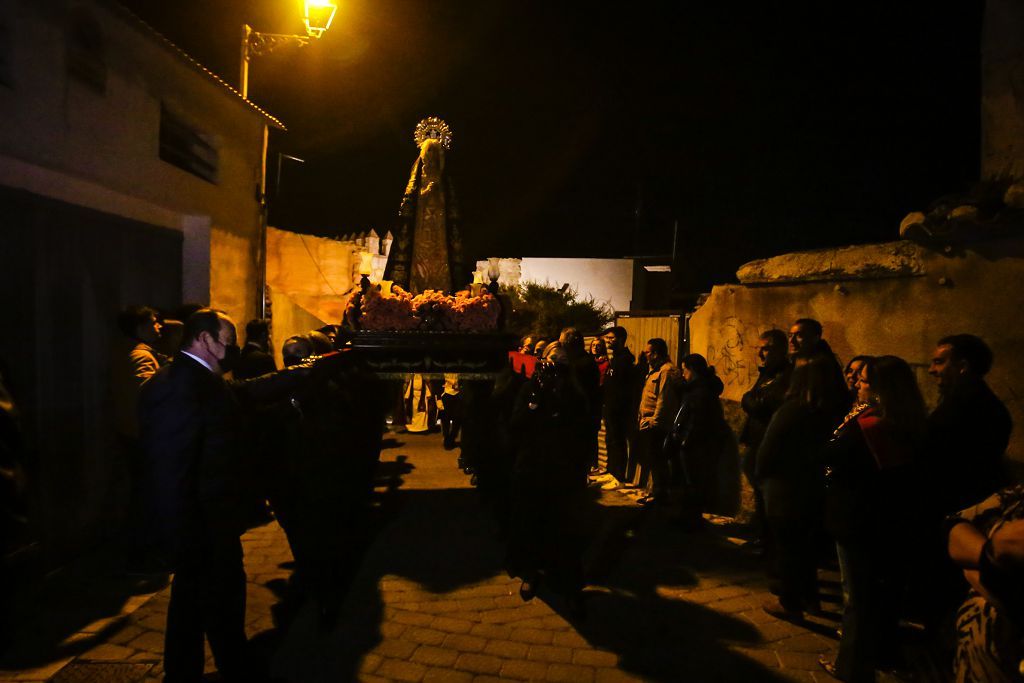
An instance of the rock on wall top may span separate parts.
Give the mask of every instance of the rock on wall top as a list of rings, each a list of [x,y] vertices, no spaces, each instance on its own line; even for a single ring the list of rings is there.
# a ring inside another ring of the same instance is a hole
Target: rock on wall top
[[[736,274],[742,284],[821,281],[916,276],[925,274],[919,246],[909,241],[898,241],[886,243],[834,248],[792,253],[752,261],[740,267]]]

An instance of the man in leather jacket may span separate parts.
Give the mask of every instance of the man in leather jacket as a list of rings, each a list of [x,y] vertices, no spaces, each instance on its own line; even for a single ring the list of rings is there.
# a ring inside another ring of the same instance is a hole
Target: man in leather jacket
[[[742,396],[741,405],[747,417],[739,440],[746,448],[742,470],[754,489],[755,505],[755,516],[762,545],[768,540],[763,493],[754,485],[754,467],[756,454],[772,416],[783,402],[788,389],[791,366],[787,357],[787,337],[783,331],[776,329],[764,331],[759,337],[758,356],[760,362],[759,375],[753,387]]]

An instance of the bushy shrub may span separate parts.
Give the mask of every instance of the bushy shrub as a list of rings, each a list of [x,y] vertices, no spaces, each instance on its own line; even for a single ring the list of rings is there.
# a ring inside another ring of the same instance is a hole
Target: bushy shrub
[[[502,292],[512,304],[512,312],[507,312],[506,329],[521,336],[529,334],[551,339],[556,339],[564,327],[575,327],[584,335],[595,335],[614,320],[614,312],[608,304],[596,301],[591,297],[581,298],[575,290],[567,286],[557,288],[549,285],[530,282],[514,287],[502,287]]]

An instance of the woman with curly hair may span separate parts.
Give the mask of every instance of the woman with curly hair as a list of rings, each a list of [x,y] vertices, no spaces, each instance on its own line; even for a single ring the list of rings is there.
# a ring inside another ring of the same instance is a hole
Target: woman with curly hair
[[[923,489],[917,482],[919,457],[926,437],[927,410],[912,369],[903,359],[891,355],[868,359],[859,371],[858,402],[832,435],[827,466],[826,526],[836,541],[844,589],[845,605],[839,654],[834,663],[822,658],[821,665],[831,674],[846,682],[875,681],[875,668],[894,657],[899,613],[904,597],[910,544],[920,511],[915,494]]]

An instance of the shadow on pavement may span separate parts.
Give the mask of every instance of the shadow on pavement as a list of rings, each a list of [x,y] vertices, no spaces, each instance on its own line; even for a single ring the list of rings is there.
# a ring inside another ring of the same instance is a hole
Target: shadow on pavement
[[[755,660],[731,650],[729,646],[755,648],[761,644],[761,634],[751,621],[688,602],[663,597],[657,589],[662,586],[694,586],[698,571],[752,574],[761,570],[755,559],[713,535],[686,535],[643,518],[632,505],[603,505],[595,492],[583,513],[590,544],[586,559],[591,587],[586,619],[571,617],[559,598],[542,593],[537,599],[550,602],[592,646],[620,654],[620,668],[657,681],[700,680],[772,681],[785,679]],[[306,683],[357,679],[361,660],[388,637],[382,632],[387,610],[381,591],[382,580],[412,582],[418,590],[441,594],[485,581],[504,573],[505,546],[496,540],[494,520],[484,510],[477,491],[465,488],[403,490],[390,482],[373,523],[376,538],[351,586],[341,620],[332,632],[319,632],[310,613],[299,613],[275,658],[274,674]],[[398,659],[409,658],[415,643],[399,653],[401,642],[391,641],[397,649],[383,654]]]
[[[574,614],[561,599],[553,596],[548,604],[572,624],[577,633],[595,647],[619,654],[619,669],[656,681],[705,680],[742,681],[779,681],[788,680],[755,660],[733,651],[729,647],[756,648],[762,644],[762,634],[751,621],[695,603],[666,597],[657,589],[697,587],[699,574],[711,573],[738,577],[753,576],[762,569],[758,560],[712,531],[686,534],[652,511],[638,512],[635,507],[605,506],[594,500],[587,512],[587,528],[604,530],[599,548],[592,547],[587,563],[588,587],[585,593],[585,615]]]
[[[108,546],[21,587],[13,599],[13,641],[0,660],[0,671],[37,669],[83,653],[105,642],[128,623],[135,608],[168,584],[166,574],[147,578],[132,577],[124,574],[122,555]]]

